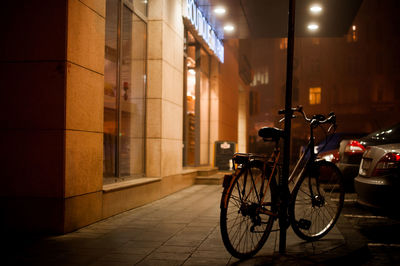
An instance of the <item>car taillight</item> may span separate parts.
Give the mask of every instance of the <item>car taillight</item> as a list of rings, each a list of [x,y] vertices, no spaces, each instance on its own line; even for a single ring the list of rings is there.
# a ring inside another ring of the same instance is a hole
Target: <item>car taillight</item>
[[[355,140],[351,140],[345,147],[345,154],[361,154],[365,151],[365,147],[359,142]]]
[[[384,175],[389,173],[394,169],[395,169],[400,166],[400,154],[396,153],[388,153],[382,157],[377,164],[372,174],[372,176],[379,176]]]
[[[339,151],[335,151],[335,152],[327,154],[321,157],[327,161],[334,163],[340,162],[339,161]]]

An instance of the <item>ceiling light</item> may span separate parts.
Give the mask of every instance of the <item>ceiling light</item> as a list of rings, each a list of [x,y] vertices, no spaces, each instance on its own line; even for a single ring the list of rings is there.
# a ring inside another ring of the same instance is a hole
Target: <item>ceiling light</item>
[[[216,7],[214,10],[215,13],[219,15],[225,14],[226,12],[225,8],[221,7]]]
[[[316,23],[312,23],[308,25],[307,28],[311,31],[315,31],[319,29],[319,25],[315,24]]]
[[[232,32],[234,30],[234,26],[229,24],[224,26],[224,30],[228,32]]]
[[[310,8],[310,11],[315,14],[319,14],[322,10],[322,7],[320,5],[316,4],[314,6],[313,4]]]

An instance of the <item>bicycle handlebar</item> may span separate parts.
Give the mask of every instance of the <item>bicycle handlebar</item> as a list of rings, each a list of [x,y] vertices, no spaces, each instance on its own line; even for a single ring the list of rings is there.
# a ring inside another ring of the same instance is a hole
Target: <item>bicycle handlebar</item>
[[[308,118],[305,113],[302,106],[300,104],[299,106],[292,108],[291,109],[291,114],[292,118],[293,118],[297,117],[292,113],[295,112],[299,112],[303,117],[305,121],[309,122],[311,127],[316,127],[319,125],[330,123],[332,126],[336,127],[336,116],[334,112],[330,112],[327,119],[324,115],[319,114],[315,115],[314,114],[312,118]],[[285,114],[286,110],[278,110],[278,114]],[[280,120],[283,122],[284,118]]]

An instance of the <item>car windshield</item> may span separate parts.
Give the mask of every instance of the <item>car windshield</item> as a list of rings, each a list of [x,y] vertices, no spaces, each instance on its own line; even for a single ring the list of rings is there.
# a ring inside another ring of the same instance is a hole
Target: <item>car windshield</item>
[[[400,123],[399,123],[390,127],[379,130],[372,133],[367,136],[366,138],[376,141],[387,141],[400,140]]]

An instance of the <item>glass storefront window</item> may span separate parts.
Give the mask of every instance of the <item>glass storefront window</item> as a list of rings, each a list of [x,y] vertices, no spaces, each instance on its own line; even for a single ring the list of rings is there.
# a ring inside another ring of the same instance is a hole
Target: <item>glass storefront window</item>
[[[105,68],[105,85],[104,124],[104,171],[105,183],[123,180],[118,177],[132,177],[143,176],[144,172],[145,124],[145,99],[146,77],[146,63],[147,25],[129,8],[118,0],[107,0],[106,27]]]
[[[210,113],[209,111],[210,107],[209,103],[210,101],[209,88],[209,70],[210,66],[209,63],[210,59],[208,54],[201,47],[200,52],[200,67],[201,71],[200,76],[200,165],[207,165],[209,162],[209,137],[210,133],[209,122],[209,118]]]
[[[105,46],[104,93],[104,134],[103,138],[104,144],[104,162],[103,169],[105,177],[115,176],[116,153],[117,141],[117,100],[117,71],[118,49],[118,0],[108,0],[106,3],[106,10],[107,14],[106,25]]]
[[[209,147],[210,129],[209,125],[210,121],[209,117],[210,113],[210,96],[209,87],[210,65],[210,57],[206,51],[195,40],[192,34],[186,30],[185,59],[185,71],[186,75],[185,80],[184,118],[183,143],[183,166],[196,166],[209,164]]]
[[[195,135],[196,127],[196,60],[195,56],[196,48],[194,43],[188,44],[186,52],[187,54],[185,65],[186,69],[186,106],[184,114],[185,115],[184,120],[184,155],[185,165],[194,165],[195,163],[196,133]]]

